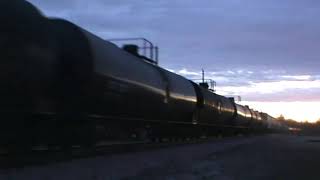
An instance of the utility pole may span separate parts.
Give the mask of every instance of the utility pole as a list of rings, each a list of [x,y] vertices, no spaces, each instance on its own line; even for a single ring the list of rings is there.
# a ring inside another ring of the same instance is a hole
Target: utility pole
[[[205,79],[204,69],[202,69],[202,83],[204,83]]]

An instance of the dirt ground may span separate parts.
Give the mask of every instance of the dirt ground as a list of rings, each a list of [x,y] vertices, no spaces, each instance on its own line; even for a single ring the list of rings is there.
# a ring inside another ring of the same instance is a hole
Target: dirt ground
[[[0,180],[4,179],[25,180],[52,180],[56,179],[63,180],[71,179],[84,180],[149,180],[153,179],[178,180],[245,180],[258,179],[287,180],[301,179],[305,180],[316,179],[320,179],[319,162],[320,164],[320,137],[295,136],[281,135],[268,135],[256,137],[239,137],[224,139],[218,139],[210,143],[189,145],[180,146],[140,152],[105,156],[76,160],[68,162],[52,164],[40,167],[29,167],[20,169],[0,170]]]

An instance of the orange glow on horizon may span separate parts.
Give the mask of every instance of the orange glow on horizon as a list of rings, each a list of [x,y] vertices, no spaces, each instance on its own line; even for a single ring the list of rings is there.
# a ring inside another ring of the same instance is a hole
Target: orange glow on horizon
[[[245,105],[249,105],[250,107],[251,108],[268,113],[269,114],[274,117],[278,117],[282,114],[286,119],[290,119],[295,120],[301,122],[307,121],[310,122],[315,122],[320,119],[320,112],[319,110],[320,106],[320,102],[262,102],[248,101],[244,101],[239,104]]]

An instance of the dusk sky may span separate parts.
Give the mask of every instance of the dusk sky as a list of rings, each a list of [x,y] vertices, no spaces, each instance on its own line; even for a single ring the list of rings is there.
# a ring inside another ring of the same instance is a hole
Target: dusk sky
[[[144,37],[152,41],[160,47],[160,65],[172,71],[191,79],[197,79],[201,77],[201,68],[205,69],[207,78],[217,81],[217,93],[230,96],[235,95],[241,95],[244,104],[248,104],[253,108],[261,111],[265,111],[276,117],[282,114],[287,118],[292,118],[299,121],[309,120],[314,121],[320,119],[320,74],[319,70],[320,64],[320,23],[318,19],[320,15],[320,1],[314,0],[200,0],[169,0],[153,1],[137,0],[133,1],[125,0],[57,0],[53,1],[35,0],[29,0],[34,4],[47,16],[64,18],[96,34],[105,39],[129,37]]]

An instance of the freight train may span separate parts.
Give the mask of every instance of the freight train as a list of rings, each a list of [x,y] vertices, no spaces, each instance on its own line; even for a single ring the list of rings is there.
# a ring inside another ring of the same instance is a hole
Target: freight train
[[[192,137],[210,136],[214,134],[281,131],[287,128],[280,124],[267,114],[258,112],[236,103],[231,99],[217,94],[177,74],[168,71],[148,61],[148,59],[134,52],[124,50],[109,42],[68,21],[61,19],[48,18],[42,15],[38,9],[28,2],[21,0],[2,0],[0,4],[1,10],[1,28],[0,41],[1,55],[0,76],[2,89],[0,89],[2,122],[0,128],[0,145],[9,145],[60,144],[67,146],[71,144],[80,144],[90,146],[102,141],[112,141],[132,137],[142,139]]]

